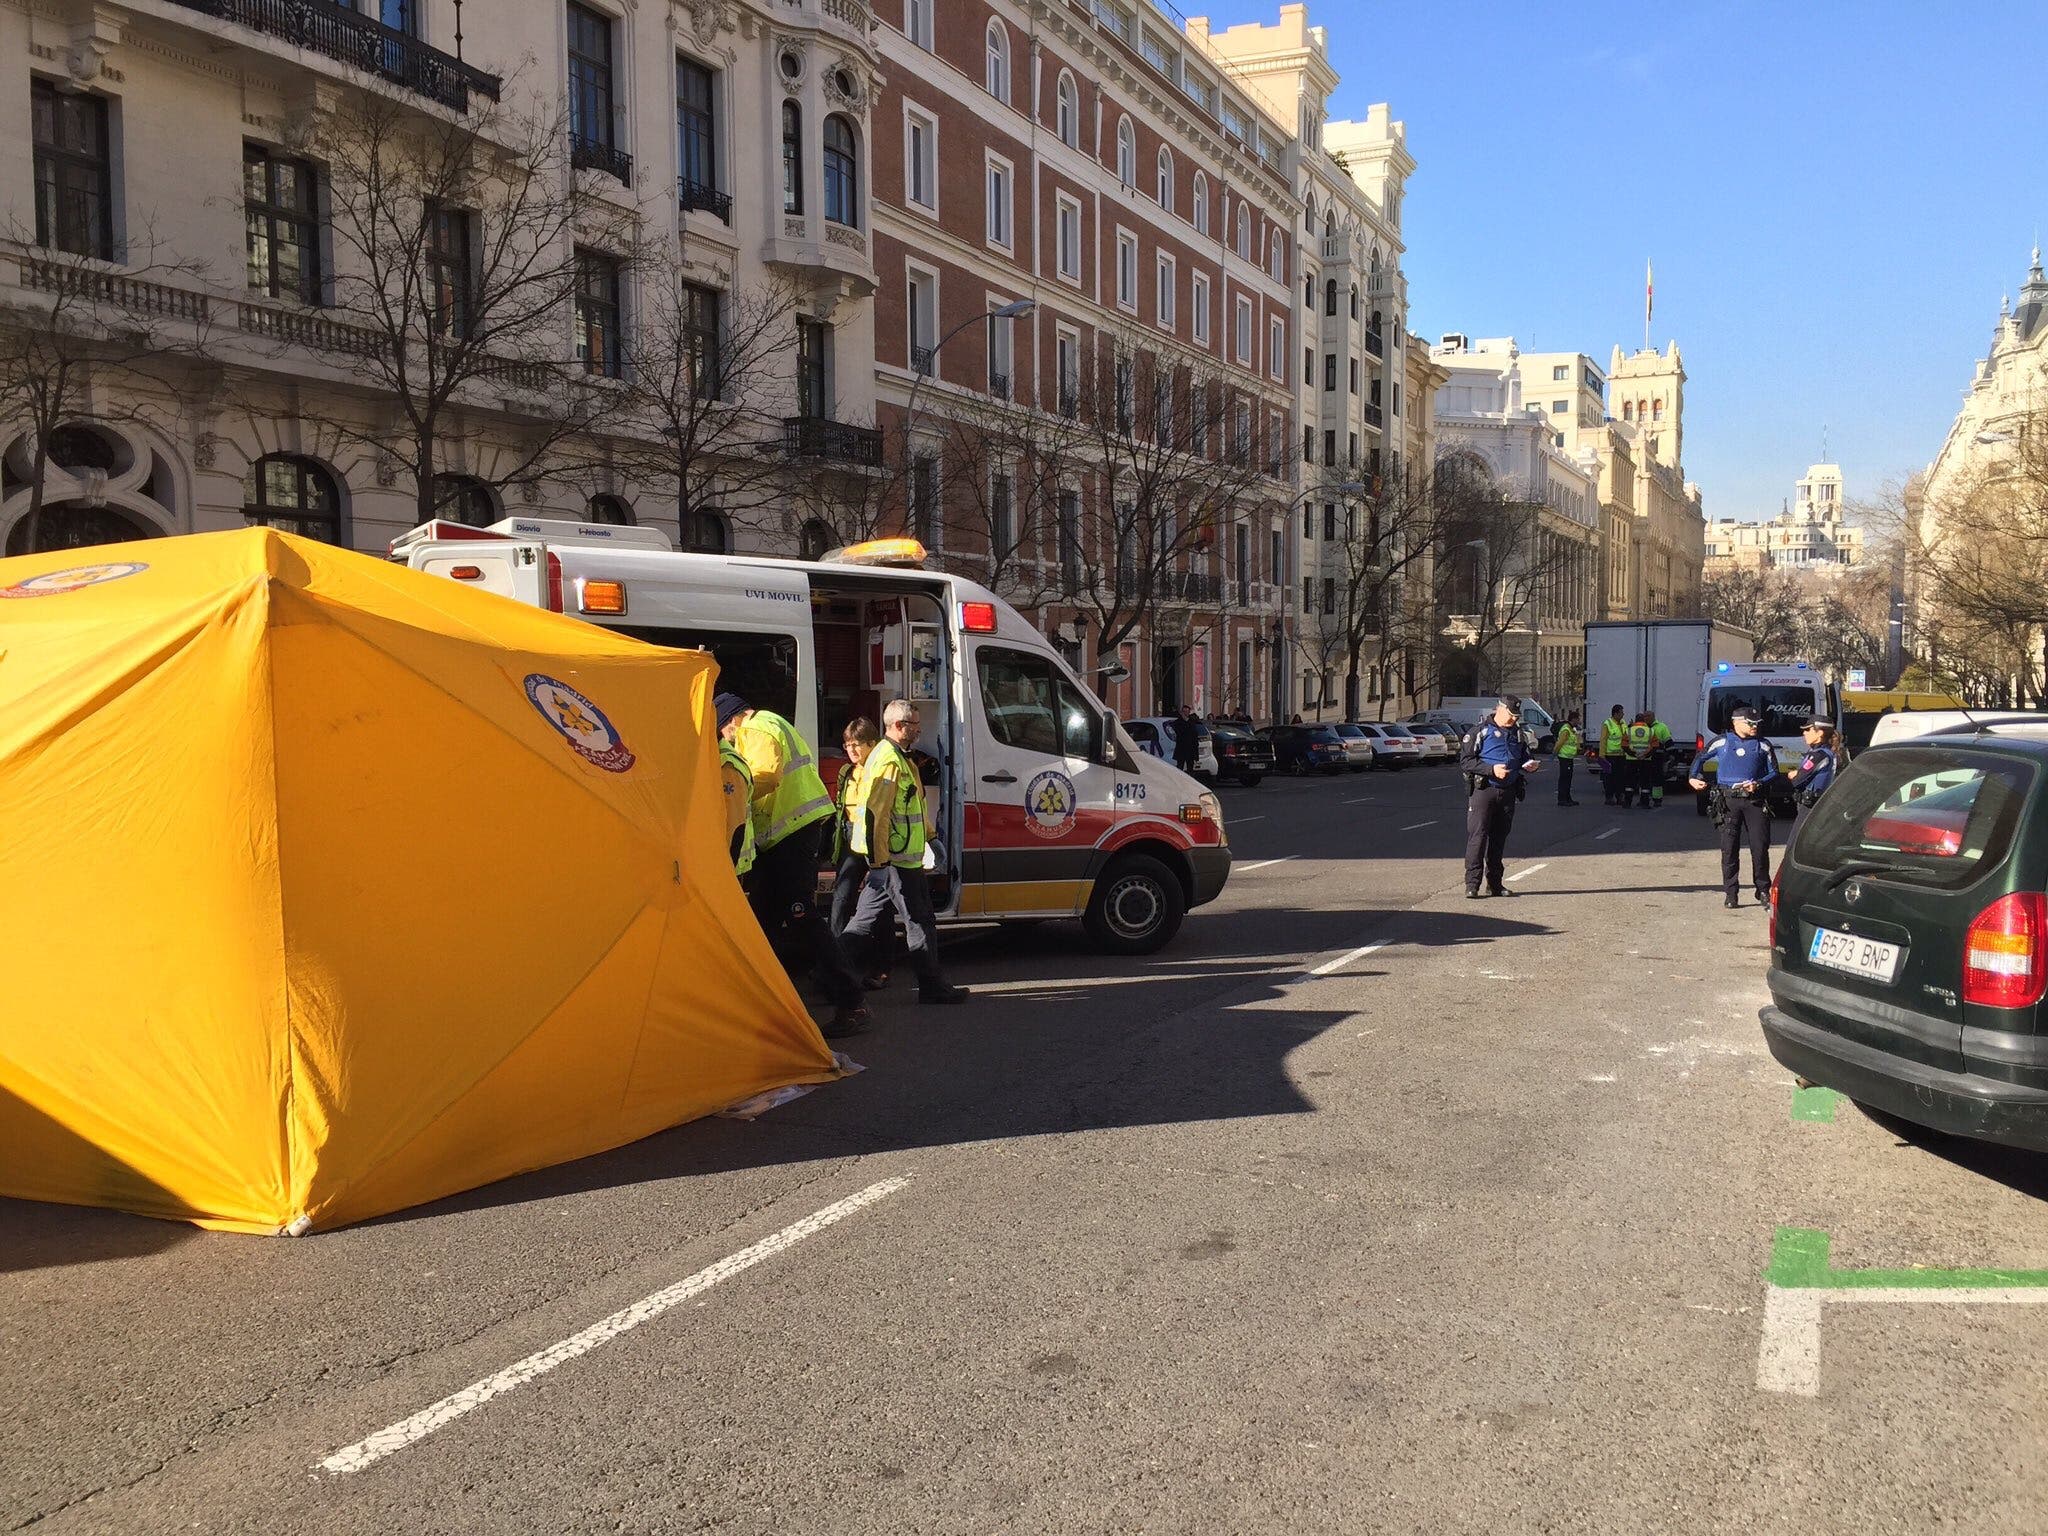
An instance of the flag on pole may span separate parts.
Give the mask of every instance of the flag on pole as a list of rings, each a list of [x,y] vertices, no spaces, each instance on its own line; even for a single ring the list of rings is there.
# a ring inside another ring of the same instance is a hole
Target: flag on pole
[[[1653,307],[1653,264],[1646,258],[1645,322],[1646,328],[1646,335],[1651,322]]]

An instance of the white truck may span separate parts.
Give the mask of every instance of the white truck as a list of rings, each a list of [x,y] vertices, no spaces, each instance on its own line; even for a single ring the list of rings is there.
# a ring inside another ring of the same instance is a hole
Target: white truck
[[[1750,663],[1754,656],[1753,638],[1745,631],[1713,620],[1597,621],[1586,623],[1586,693],[1585,732],[1593,748],[1599,746],[1601,723],[1617,703],[1623,707],[1625,721],[1632,721],[1638,712],[1650,710],[1673,732],[1673,748],[1664,764],[1667,789],[1682,776],[1697,748],[1685,725],[1697,726],[1704,682],[1719,667]]]

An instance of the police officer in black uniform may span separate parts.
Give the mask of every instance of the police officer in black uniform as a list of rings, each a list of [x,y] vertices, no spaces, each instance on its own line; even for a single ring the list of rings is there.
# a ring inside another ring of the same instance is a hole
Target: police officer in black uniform
[[[1834,724],[1823,716],[1813,716],[1803,726],[1805,753],[1798,767],[1789,771],[1786,776],[1794,787],[1797,803],[1793,832],[1795,836],[1807,815],[1837,774],[1839,766],[1835,744],[1836,734]]]
[[[1768,741],[1758,738],[1759,715],[1754,708],[1740,704],[1730,713],[1730,731],[1714,739],[1696,756],[1689,773],[1690,786],[1697,791],[1708,788],[1701,771],[1710,760],[1717,764],[1717,785],[1713,792],[1720,847],[1726,907],[1737,908],[1741,843],[1748,843],[1753,887],[1759,903],[1768,903],[1771,879],[1768,786],[1777,775],[1774,752]]]
[[[1465,874],[1467,899],[1480,899],[1483,877],[1487,894],[1504,897],[1518,895],[1504,884],[1504,850],[1517,803],[1526,792],[1525,778],[1540,765],[1527,756],[1519,721],[1522,701],[1512,694],[1498,699],[1491,719],[1465,736],[1460,761],[1469,788]]]

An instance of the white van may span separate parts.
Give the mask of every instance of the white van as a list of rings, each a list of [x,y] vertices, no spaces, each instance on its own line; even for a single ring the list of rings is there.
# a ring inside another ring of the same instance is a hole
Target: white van
[[[1483,696],[1447,696],[1424,715],[1448,720],[1464,729],[1491,719],[1499,695]],[[1526,740],[1532,750],[1549,751],[1555,744],[1557,724],[1553,716],[1536,701],[1525,696],[1522,701],[1521,719]]]
[[[1780,772],[1797,766],[1804,755],[1803,727],[1810,716],[1833,717],[1826,681],[1809,663],[1798,661],[1744,663],[1721,660],[1702,679],[1694,752],[1730,729],[1729,716],[1737,706],[1746,704],[1759,711],[1759,734],[1772,744]],[[1772,806],[1782,814],[1791,815],[1794,800],[1787,785],[1782,795],[1772,796]],[[1715,767],[1710,763],[1704,773],[1711,786]],[[1698,803],[1703,815],[1706,807],[1703,794]]]
[[[674,552],[659,530],[515,518],[482,529],[437,520],[394,541],[391,557],[417,569],[580,618],[655,644],[709,650],[720,663],[719,686],[786,717],[816,747],[828,788],[835,780],[844,722],[903,696],[919,704],[924,731],[919,750],[936,757],[940,865],[934,902],[943,918],[976,920],[1080,917],[1098,944],[1117,953],[1149,953],[1171,940],[1188,908],[1216,899],[1231,863],[1218,798],[1165,761],[1141,752],[1035,628],[992,592],[965,578],[923,569],[924,550],[911,539],[872,540],[815,562]]]

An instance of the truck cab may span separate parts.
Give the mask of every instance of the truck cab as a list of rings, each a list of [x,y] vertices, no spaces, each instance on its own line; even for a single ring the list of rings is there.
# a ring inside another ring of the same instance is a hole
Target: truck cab
[[[919,706],[938,820],[934,899],[941,918],[960,920],[1081,919],[1098,945],[1117,952],[1148,953],[1171,940],[1187,910],[1216,898],[1227,879],[1230,857],[1219,801],[1196,781],[1138,747],[1039,632],[991,591],[965,578],[926,569],[924,549],[908,538],[869,541],[812,561],[675,552],[658,530],[514,518],[485,529],[435,521],[394,541],[392,557],[417,569],[585,620],[653,644],[710,651],[721,665],[718,685],[790,720],[816,751],[828,788],[836,781],[844,725],[856,715],[879,721],[884,705],[900,696]]]

